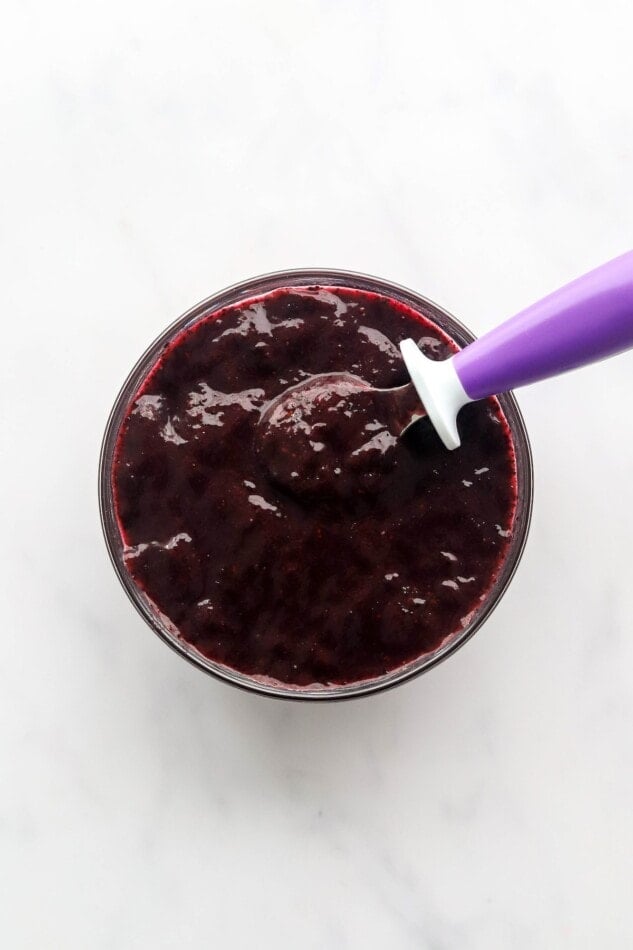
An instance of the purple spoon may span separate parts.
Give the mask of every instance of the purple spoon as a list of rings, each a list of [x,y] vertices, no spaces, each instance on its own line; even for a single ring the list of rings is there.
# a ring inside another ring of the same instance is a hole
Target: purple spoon
[[[371,445],[356,446],[352,455],[370,446],[384,453],[415,421],[427,415],[447,449],[455,449],[461,444],[456,419],[463,405],[607,358],[633,346],[633,252],[628,252],[566,285],[515,316],[444,361],[433,361],[424,356],[411,338],[399,345],[412,382],[392,389],[377,389],[350,373],[317,374],[286,390],[262,408],[261,429],[269,456],[280,455],[289,471],[294,467],[294,455],[288,460],[284,441],[275,436],[285,430],[321,452],[328,444],[347,440],[344,418],[364,411],[370,424],[364,428],[376,430],[374,418],[382,420],[380,428],[394,436],[392,440],[374,435]],[[295,470],[284,479],[290,482]]]
[[[401,342],[401,351],[413,383],[431,421],[446,447],[451,450],[460,446],[460,439],[457,428],[457,416],[463,405],[605,359],[633,347],[633,252],[628,252],[573,281],[509,319],[445,361],[435,362],[425,357],[410,338]]]

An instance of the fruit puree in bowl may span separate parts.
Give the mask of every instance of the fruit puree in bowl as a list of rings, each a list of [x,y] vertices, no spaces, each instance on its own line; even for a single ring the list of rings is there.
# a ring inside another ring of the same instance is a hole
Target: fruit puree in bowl
[[[128,593],[159,635],[202,668],[256,691],[299,698],[339,698],[391,685],[437,662],[474,632],[506,587],[524,544],[531,502],[531,460],[520,415],[511,395],[470,404],[460,414],[461,449],[447,452],[427,420],[418,421],[399,439],[367,399],[333,390],[293,424],[272,428],[261,419],[273,398],[317,374],[350,372],[374,388],[396,387],[409,381],[397,344],[409,336],[433,359],[444,359],[472,337],[452,318],[422,298],[375,279],[333,272],[289,272],[241,285],[195,308],[157,341],[133,372],[112,413],[102,455],[102,513],[111,555]]]

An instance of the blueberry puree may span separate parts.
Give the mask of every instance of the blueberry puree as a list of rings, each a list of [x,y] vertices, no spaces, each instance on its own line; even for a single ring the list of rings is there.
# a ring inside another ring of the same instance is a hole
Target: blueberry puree
[[[451,340],[429,320],[397,301],[372,293],[350,289],[305,287],[277,290],[218,311],[174,337],[135,394],[118,435],[113,470],[115,506],[128,573],[181,638],[206,657],[243,673],[294,685],[343,684],[378,677],[438,648],[446,638],[462,629],[488,592],[508,550],[516,503],[515,457],[508,425],[496,399],[469,405],[460,414],[461,449],[447,452],[426,420],[418,421],[400,438],[364,387],[400,387],[409,381],[397,345],[412,336],[429,357],[442,360],[456,349]],[[316,394],[309,384],[312,375],[346,372],[359,378],[358,388],[331,387]],[[286,390],[301,383],[296,402],[272,420],[269,403]]]

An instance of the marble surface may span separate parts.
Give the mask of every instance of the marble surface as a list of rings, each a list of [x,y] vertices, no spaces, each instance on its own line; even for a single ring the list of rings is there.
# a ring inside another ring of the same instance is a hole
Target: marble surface
[[[2,606],[0,841],[0,941],[11,950],[167,948],[382,948],[428,950],[631,947],[633,820],[633,587],[630,580],[633,355],[519,393],[534,448],[537,482],[533,531],[520,571],[498,611],[468,646],[430,675],[376,698],[327,707],[289,705],[245,695],[205,677],[168,651],[132,610],[115,579],[102,542],[96,503],[96,461],[107,413],[123,378],[150,339],[189,305],[226,284],[267,270],[307,264],[355,268],[399,281],[437,300],[480,333],[547,291],[633,245],[632,8],[626,2],[536,3],[380,0],[94,2],[6,0],[0,37],[2,338],[0,509],[2,529]]]

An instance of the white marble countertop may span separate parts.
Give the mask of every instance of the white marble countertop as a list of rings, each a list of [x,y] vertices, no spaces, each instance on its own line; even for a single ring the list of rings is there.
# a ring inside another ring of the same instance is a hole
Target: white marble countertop
[[[469,645],[429,675],[385,695],[335,706],[291,705],[242,694],[193,670],[155,638],[129,605],[111,569],[101,536],[96,503],[96,460],[107,413],[126,372],[152,338],[191,303],[236,280],[281,267],[326,265],[358,269],[399,281],[437,300],[479,333],[563,282],[633,246],[632,8],[626,2],[532,3],[385,0],[70,2],[7,0],[0,39],[2,327],[0,511],[3,536],[0,831],[0,941],[8,950],[322,948],[441,950],[628,949],[633,929],[633,662],[631,536],[633,355],[519,393],[533,444],[537,480],[533,529],[522,567],[499,609]]]

